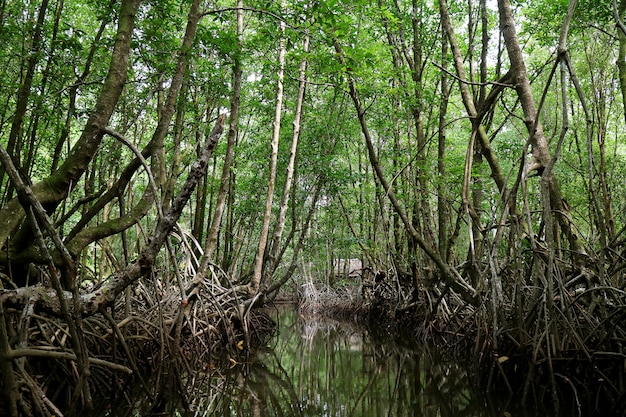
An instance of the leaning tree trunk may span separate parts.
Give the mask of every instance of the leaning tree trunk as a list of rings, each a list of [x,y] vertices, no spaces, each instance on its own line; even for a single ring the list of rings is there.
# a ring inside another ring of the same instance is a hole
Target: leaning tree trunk
[[[56,172],[32,187],[33,192],[37,198],[47,210],[54,209],[68,194],[76,185],[99,148],[106,127],[117,104],[126,81],[132,34],[134,28],[135,16],[140,0],[124,0],[120,6],[118,28],[107,76],[103,84],[102,89],[95,106],[79,138],[66,159]],[[0,209],[0,218],[5,219],[0,225],[0,250],[6,246],[9,237],[20,226],[26,214],[17,197],[13,199]]]
[[[238,53],[235,58],[233,66],[233,88],[230,103],[230,109],[229,128],[227,140],[227,147],[226,154],[224,158],[220,182],[215,209],[213,215],[207,237],[204,251],[202,265],[199,269],[199,273],[204,273],[217,247],[219,233],[223,214],[226,204],[226,199],[229,195],[232,167],[234,159],[235,144],[238,133],[238,126],[240,103],[240,97],[243,72],[241,62],[242,41],[244,24],[243,13],[243,0],[238,0],[237,5],[237,24],[236,28],[238,37]]]
[[[300,64],[299,73],[299,86],[293,125],[293,131],[289,162],[288,163],[285,183],[278,216],[276,229],[273,237],[273,241],[270,247],[270,252],[269,259],[270,263],[267,275],[270,279],[276,269],[280,259],[277,258],[281,239],[285,226],[286,216],[294,175],[297,151],[300,134],[301,126],[303,105],[307,80],[306,77],[307,59],[303,58]],[[308,34],[305,37],[303,50],[306,55],[309,51],[309,44],[310,40]]]
[[[446,136],[447,128],[447,113],[450,93],[450,89],[448,83],[448,76],[445,71],[441,73],[440,87],[441,89],[441,101],[439,106],[438,139],[437,172],[439,179],[437,186],[438,232],[438,249],[441,257],[447,262],[449,258],[448,225],[450,217],[449,214],[448,190],[445,182],[446,174],[446,163],[445,165],[447,140]],[[441,50],[442,56],[442,60],[441,64],[444,65],[447,59],[448,50],[445,33],[442,33],[442,46]]]
[[[173,201],[169,210],[160,217],[151,235],[151,239],[135,260],[120,271],[113,274],[102,287],[97,287],[94,291],[87,294],[81,294],[80,298],[76,300],[79,304],[78,308],[84,316],[92,315],[111,306],[120,294],[129,286],[152,271],[155,260],[171,231],[175,226],[199,180],[205,173],[211,156],[217,144],[223,130],[225,115],[220,115],[206,143],[202,148],[199,156],[190,169],[188,177]],[[21,288],[0,290],[0,303],[9,304],[18,308],[30,303],[45,311],[57,316],[61,315],[59,303],[59,298],[64,297],[68,300],[72,300],[72,294],[63,290],[61,296],[56,295],[44,286],[31,286]],[[14,351],[11,357],[27,356]]]
[[[500,28],[508,54],[511,68],[510,73],[516,87],[516,91],[525,117],[524,121],[530,137],[529,141],[532,147],[532,155],[527,174],[533,170],[542,177],[542,181],[547,184],[549,191],[549,201],[544,201],[543,205],[550,205],[552,213],[555,213],[560,227],[569,243],[572,253],[583,256],[586,252],[582,239],[578,235],[568,207],[564,202],[559,183],[553,171],[545,169],[551,164],[552,160],[548,146],[548,142],[538,117],[538,113],[530,84],[530,79],[526,67],[519,39],[517,35],[510,2],[509,0],[498,0],[498,6],[500,17]]]
[[[443,29],[446,33],[451,49],[453,56],[453,61],[459,82],[459,87],[463,103],[470,118],[476,126],[475,127],[483,155],[487,160],[491,169],[491,174],[500,192],[504,195],[508,193],[505,175],[494,152],[491,147],[490,142],[485,129],[481,122],[483,113],[479,113],[468,85],[468,80],[464,66],[463,59],[463,55],[459,46],[450,18],[446,0],[440,0],[440,12]],[[495,101],[495,95],[502,90],[508,78],[506,75],[502,80],[495,84],[492,94],[494,98],[491,100]]]
[[[44,0],[39,9],[37,21],[34,30],[32,41],[26,62],[26,70],[17,95],[16,104],[16,108],[14,113],[8,140],[7,145],[7,151],[11,155],[15,165],[19,168],[20,164],[21,144],[23,128],[23,122],[27,111],[27,107],[31,92],[35,70],[41,55],[42,34],[46,12],[48,7],[48,0]],[[3,184],[6,171],[5,167],[0,164],[0,187]],[[6,198],[11,198],[11,195],[7,195]],[[0,248],[1,250],[2,244],[0,239]],[[9,191],[12,188],[8,187]]]
[[[199,11],[199,0],[194,0],[190,8],[187,24],[177,59],[177,65],[172,78],[165,103],[160,113],[159,119],[148,146],[146,147],[156,164],[156,169],[150,170],[144,158],[143,153],[135,149],[131,143],[118,133],[108,128],[103,129],[104,132],[122,141],[127,146],[133,148],[133,152],[149,174],[154,173],[152,187],[148,187],[138,204],[127,214],[122,214],[119,218],[113,219],[92,227],[86,227],[87,223],[98,211],[92,209],[88,216],[83,216],[79,222],[81,229],[74,229],[67,238],[68,246],[73,248],[72,254],[76,255],[90,243],[108,236],[114,235],[132,226],[145,216],[154,201],[159,199],[157,195],[159,187],[165,180],[162,170],[166,163],[162,150],[167,133],[176,110],[176,105],[188,65],[190,52],[201,15]],[[159,213],[162,214],[161,206],[157,206]],[[94,207],[102,208],[103,204],[98,204]]]
[[[626,26],[623,19],[626,12],[626,0],[620,0],[619,9],[615,11],[615,18],[617,22],[618,30],[619,48],[618,53],[617,66],[619,70],[619,80],[622,97],[623,110],[625,121],[626,119]]]
[[[348,80],[349,94],[353,102],[365,141],[370,162],[376,178],[382,187],[390,201],[395,211],[398,215],[412,238],[436,265],[445,283],[458,293],[466,302],[476,306],[478,302],[476,290],[466,283],[458,272],[452,267],[440,256],[438,251],[421,235],[417,231],[409,219],[404,208],[400,203],[387,180],[377,155],[365,116],[365,111],[361,103],[359,95],[354,81],[350,73],[346,74]],[[342,65],[346,66],[346,61],[345,54],[338,40],[334,39],[334,46],[336,55]]]

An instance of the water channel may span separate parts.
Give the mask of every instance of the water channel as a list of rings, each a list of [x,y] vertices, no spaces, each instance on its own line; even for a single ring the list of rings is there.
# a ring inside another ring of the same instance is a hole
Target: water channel
[[[467,370],[457,363],[442,359],[438,352],[420,347],[408,340],[404,343],[389,337],[374,336],[367,330],[345,323],[302,317],[293,309],[282,308],[273,312],[279,325],[278,335],[246,364],[235,363],[227,375],[213,376],[194,385],[199,387],[193,395],[192,410],[186,412],[173,410],[159,415],[183,416],[283,416],[374,417],[387,416],[460,417],[547,416],[545,412],[520,411],[512,402],[489,400],[476,389]],[[112,410],[105,415],[112,416],[142,415],[136,402],[135,409]]]
[[[228,406],[240,416],[331,416],[335,417],[354,416],[372,417],[387,416],[457,416],[482,415],[483,404],[473,399],[468,390],[466,374],[454,364],[431,361],[412,348],[400,346],[389,339],[385,341],[371,335],[365,330],[348,324],[313,318],[300,317],[291,309],[279,314],[280,332],[273,345],[258,355],[258,364],[253,367],[245,390],[233,397]]]

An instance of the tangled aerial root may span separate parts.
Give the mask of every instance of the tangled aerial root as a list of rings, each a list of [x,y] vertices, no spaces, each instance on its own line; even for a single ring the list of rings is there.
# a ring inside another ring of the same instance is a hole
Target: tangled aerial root
[[[559,278],[551,282],[541,276],[533,277],[533,281],[509,276],[501,293],[489,292],[481,294],[481,303],[476,306],[466,303],[448,287],[440,283],[408,291],[391,274],[385,283],[362,283],[361,287],[318,288],[310,282],[300,288],[300,312],[351,319],[369,324],[371,328],[407,340],[426,341],[436,345],[439,351],[464,360],[470,358],[475,367],[476,384],[488,391],[508,395],[528,404],[542,403],[557,410],[567,408],[577,414],[596,413],[599,406],[613,411],[622,409],[626,401],[626,325],[626,292],[612,284],[595,276],[576,276],[566,279],[566,271],[557,271],[552,275]]]
[[[90,391],[98,394],[97,403],[120,395],[120,389],[128,385],[139,386],[156,409],[173,394],[184,399],[197,380],[193,375],[198,372],[217,374],[245,360],[250,351],[265,343],[274,330],[274,321],[260,311],[245,307],[244,300],[234,289],[223,286],[219,282],[229,282],[224,273],[213,266],[208,277],[195,285],[200,287],[191,301],[180,296],[189,292],[180,289],[190,287],[192,276],[181,275],[176,279],[140,280],[111,308],[83,319],[83,331],[89,357],[90,373]],[[15,381],[26,395],[22,395],[20,406],[25,415],[61,415],[68,409],[76,378],[76,360],[67,325],[62,318],[36,312],[35,307],[24,311],[6,309],[5,314],[20,340],[18,351],[23,357],[15,368]]]

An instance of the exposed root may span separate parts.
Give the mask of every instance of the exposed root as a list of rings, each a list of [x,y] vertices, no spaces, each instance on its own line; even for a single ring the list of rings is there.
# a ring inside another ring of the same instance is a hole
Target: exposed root
[[[170,285],[164,280],[139,281],[125,298],[120,298],[111,311],[102,311],[83,320],[83,328],[89,356],[91,392],[100,393],[100,401],[109,396],[119,395],[119,388],[128,383],[139,387],[152,402],[152,410],[158,410],[174,395],[184,395],[196,382],[198,372],[215,372],[232,367],[234,363],[245,362],[250,350],[266,342],[273,332],[274,322],[257,311],[246,311],[238,294],[231,289],[222,286],[219,282],[228,282],[215,267],[207,279],[193,283],[198,288],[192,300],[182,298],[180,284],[191,289],[191,274],[182,274],[181,281],[172,278]],[[78,377],[76,359],[66,323],[60,318],[35,313],[36,309],[28,308],[24,311],[9,310],[4,312],[15,331],[9,356],[18,366],[14,367],[19,390],[28,393],[28,405],[21,404],[24,415],[60,415],[69,408],[71,395]],[[150,377],[150,384],[143,379]]]
[[[519,399],[525,403],[542,403],[554,408],[565,407],[580,415],[611,405],[617,410],[626,402],[626,370],[623,365],[626,360],[626,292],[597,277],[589,270],[579,271],[571,279],[565,279],[562,271],[555,269],[551,285],[542,275],[533,279],[534,285],[521,285],[511,277],[502,277],[504,292],[482,294],[484,301],[477,307],[467,304],[445,285],[437,284],[409,292],[392,276],[383,282],[363,283],[361,288],[318,289],[310,283],[300,287],[300,309],[303,313],[349,318],[370,324],[371,328],[402,339],[431,341],[442,352],[464,360],[470,358],[475,365],[476,382],[487,391]]]

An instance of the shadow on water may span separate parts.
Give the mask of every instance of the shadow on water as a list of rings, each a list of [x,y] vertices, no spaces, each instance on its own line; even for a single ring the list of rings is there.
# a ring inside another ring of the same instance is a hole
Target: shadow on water
[[[376,336],[364,329],[344,322],[340,323],[324,319],[301,317],[294,309],[282,309],[275,314],[279,325],[279,335],[267,346],[262,348],[245,363],[232,362],[229,371],[217,371],[204,363],[205,372],[196,372],[185,381],[192,391],[186,396],[189,402],[187,411],[179,404],[171,404],[162,415],[199,416],[362,416],[418,416],[431,417],[514,416],[549,415],[544,412],[536,414],[520,413],[512,403],[499,402],[493,405],[471,382],[471,374],[463,365],[437,357],[437,352],[402,341]],[[133,408],[126,406],[111,410],[105,414],[111,416],[150,415],[141,412],[140,400],[135,400]]]

